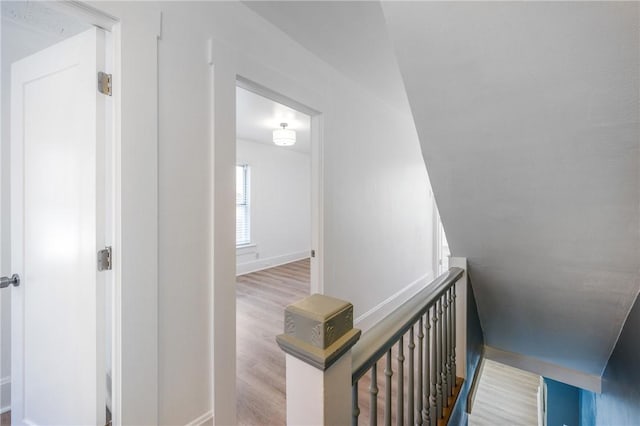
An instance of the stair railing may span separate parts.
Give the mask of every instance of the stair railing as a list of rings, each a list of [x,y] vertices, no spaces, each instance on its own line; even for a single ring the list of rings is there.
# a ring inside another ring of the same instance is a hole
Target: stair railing
[[[464,271],[459,268],[451,268],[429,285],[365,333],[352,349],[352,425],[357,426],[361,417],[368,417],[369,425],[376,426],[380,420],[385,425],[436,425],[450,414],[459,382],[456,377],[456,283],[462,276]],[[383,407],[378,407],[379,393],[383,386]],[[362,406],[368,406],[368,415],[362,412]],[[378,373],[384,367],[384,378]],[[405,360],[408,364],[405,370]]]
[[[466,282],[463,269],[454,266],[363,334],[353,326],[353,305],[346,301],[323,295],[315,294],[286,307],[284,315],[284,332],[275,338],[286,355],[287,423],[293,425],[357,425],[361,422],[376,426],[379,422],[384,424],[438,426],[447,423],[463,380],[457,377],[456,342],[456,284],[459,280],[463,290]],[[466,305],[466,291],[462,295],[461,306]],[[462,367],[465,363],[463,349],[460,353]],[[461,310],[459,318],[465,318],[465,310]]]

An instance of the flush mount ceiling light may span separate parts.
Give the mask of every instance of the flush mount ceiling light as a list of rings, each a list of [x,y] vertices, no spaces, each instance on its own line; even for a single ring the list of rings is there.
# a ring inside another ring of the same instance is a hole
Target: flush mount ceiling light
[[[295,130],[289,130],[285,128],[289,125],[286,123],[280,123],[281,129],[273,130],[273,141],[275,145],[282,146],[293,146],[296,142],[296,134]]]

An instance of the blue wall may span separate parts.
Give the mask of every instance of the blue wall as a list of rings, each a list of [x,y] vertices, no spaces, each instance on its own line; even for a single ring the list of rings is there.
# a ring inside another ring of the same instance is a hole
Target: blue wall
[[[580,389],[551,379],[545,378],[544,380],[547,386],[547,426],[580,426]]]
[[[637,298],[624,326],[621,334],[603,375],[602,388],[602,394],[597,394],[585,390],[580,391],[581,421],[581,426],[640,426],[640,302]]]
[[[449,421],[449,425],[453,425],[466,426],[468,422],[468,416],[466,412],[467,398],[472,379],[478,366],[484,343],[484,337],[478,314],[476,302],[470,279],[469,278],[467,291],[467,364],[466,379],[455,406],[454,411],[451,416]]]

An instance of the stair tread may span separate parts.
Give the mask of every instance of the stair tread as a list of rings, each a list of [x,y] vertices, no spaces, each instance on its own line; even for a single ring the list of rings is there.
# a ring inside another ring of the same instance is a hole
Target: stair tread
[[[491,361],[486,359],[478,387],[472,413],[469,417],[469,426],[507,425],[526,426],[536,426],[538,421],[538,408],[537,393],[540,380],[539,376]]]

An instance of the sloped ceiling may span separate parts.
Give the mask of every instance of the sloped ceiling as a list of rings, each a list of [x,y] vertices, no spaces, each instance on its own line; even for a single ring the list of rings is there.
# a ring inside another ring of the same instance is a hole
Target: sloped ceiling
[[[286,33],[292,38],[353,81],[379,98],[397,108],[408,112],[408,105],[402,81],[387,33],[380,3],[373,1],[244,1],[243,3]]]
[[[401,107],[408,96],[430,177],[453,254],[467,257],[487,344],[591,374],[601,375],[640,285],[640,264],[639,39],[639,2],[395,2],[246,2],[244,3],[348,77],[380,97]]]
[[[453,255],[468,257],[486,342],[493,347],[524,354],[590,374],[601,375],[640,286],[640,223],[639,128],[640,24],[638,3],[544,2],[385,2],[383,9],[422,146],[424,156]]]

